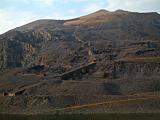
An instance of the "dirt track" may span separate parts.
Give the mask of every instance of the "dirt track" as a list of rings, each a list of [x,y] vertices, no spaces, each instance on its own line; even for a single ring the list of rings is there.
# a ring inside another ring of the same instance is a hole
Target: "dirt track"
[[[135,102],[139,103],[137,102],[145,101],[149,100],[158,99],[160,100],[160,96],[145,96],[147,97],[143,97],[131,98],[126,99],[114,100],[109,101],[94,103],[88,104],[80,105],[69,107],[57,109],[55,110],[61,111],[66,110],[77,109],[86,108],[95,107],[99,106],[104,105],[107,107],[110,107],[108,108],[112,107],[113,104],[122,104]]]

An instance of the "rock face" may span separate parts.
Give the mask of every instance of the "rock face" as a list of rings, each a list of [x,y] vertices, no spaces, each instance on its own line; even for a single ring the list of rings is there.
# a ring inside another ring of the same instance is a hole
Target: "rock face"
[[[6,68],[10,68],[23,67],[30,64],[34,60],[36,59],[36,56],[38,52],[38,49],[40,49],[43,43],[43,42],[47,41],[52,38],[51,37],[50,34],[44,31],[40,30],[38,31],[32,31],[25,33],[19,32],[21,31],[16,31],[10,32],[7,34],[2,35],[1,42],[1,50],[2,48],[1,55],[1,69]]]
[[[134,78],[146,78],[152,76],[156,77],[160,77],[160,63],[143,63],[143,62],[141,63],[137,62],[133,63],[128,62],[124,63],[122,62],[120,63],[116,63],[114,67],[113,74],[114,72],[114,77],[117,78],[133,79]]]

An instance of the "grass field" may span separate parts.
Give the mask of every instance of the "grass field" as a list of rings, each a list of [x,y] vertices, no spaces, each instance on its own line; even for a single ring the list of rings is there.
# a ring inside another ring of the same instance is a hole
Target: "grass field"
[[[0,115],[0,120],[23,120],[21,119],[26,120],[160,120],[160,114],[158,113],[132,113],[130,114],[96,114],[80,115],[63,115],[59,116],[45,115],[36,115],[34,116],[28,115],[29,116],[25,115]]]

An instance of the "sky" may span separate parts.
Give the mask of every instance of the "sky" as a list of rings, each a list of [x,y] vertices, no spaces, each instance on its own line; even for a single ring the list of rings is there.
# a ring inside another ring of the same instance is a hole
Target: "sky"
[[[81,16],[94,12],[101,9],[105,9],[109,11],[114,11],[118,9],[121,9],[129,11],[138,12],[156,12],[160,13],[160,0],[1,0],[0,3],[0,34],[1,34],[9,30],[39,19],[67,19],[75,18]]]

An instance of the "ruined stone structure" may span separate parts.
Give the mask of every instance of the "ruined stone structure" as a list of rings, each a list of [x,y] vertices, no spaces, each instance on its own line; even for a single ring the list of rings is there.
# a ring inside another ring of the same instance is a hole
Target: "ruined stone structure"
[[[94,62],[92,63],[91,63],[87,65],[85,65],[70,71],[65,73],[60,76],[62,80],[75,79],[79,79],[85,74],[91,71],[93,71],[96,65],[96,63]]]

